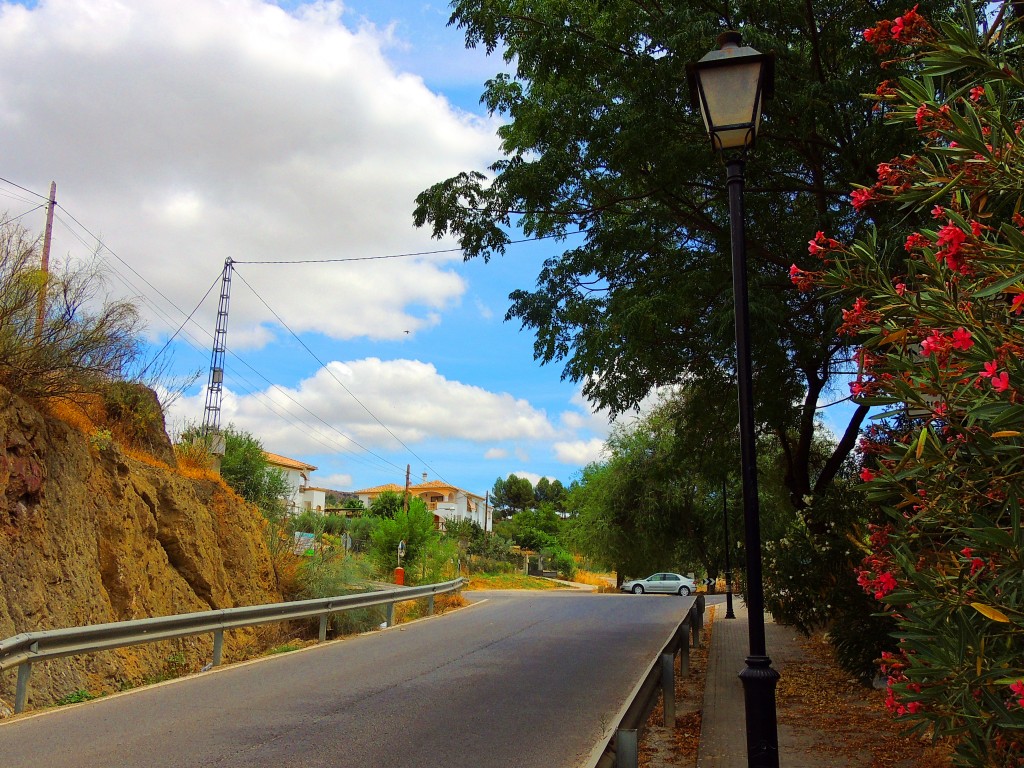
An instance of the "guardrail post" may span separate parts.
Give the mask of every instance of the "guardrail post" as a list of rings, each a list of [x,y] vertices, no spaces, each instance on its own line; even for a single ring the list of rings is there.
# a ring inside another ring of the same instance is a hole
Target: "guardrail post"
[[[394,617],[395,603],[391,602],[386,605],[386,623],[387,627],[393,626],[394,621]]]
[[[329,614],[324,614],[320,616],[319,629],[319,642],[323,643],[326,641],[328,622],[329,618]]]
[[[690,628],[692,639],[692,646],[695,648],[701,648],[700,639],[700,615],[696,610],[696,605],[691,609]]]
[[[434,594],[431,594],[428,599],[428,610],[427,615],[431,617],[434,613],[435,607],[435,598]]]
[[[31,673],[31,662],[25,662],[19,666],[18,671],[14,713],[17,714],[23,712],[27,701],[27,691],[28,683]]]
[[[680,661],[680,674],[684,677],[689,675],[690,657],[690,618],[688,617],[683,623],[683,631],[679,646],[681,656]]]
[[[638,764],[638,733],[637,729],[620,729],[617,731],[616,746],[616,768],[637,768]]]
[[[674,665],[674,653],[664,653],[661,655],[662,673],[662,685],[664,718],[663,725],[667,727],[674,727],[675,723],[675,688]]]
[[[219,629],[214,632],[214,640],[212,666],[219,666],[222,660],[223,644],[223,629]]]

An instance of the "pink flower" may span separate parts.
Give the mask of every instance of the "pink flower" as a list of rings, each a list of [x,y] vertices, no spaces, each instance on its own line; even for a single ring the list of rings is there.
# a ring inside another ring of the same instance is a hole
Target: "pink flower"
[[[944,209],[940,206],[936,204],[931,211],[933,218],[937,219],[943,217],[945,214]]]
[[[906,291],[906,285],[901,282],[900,283],[896,283],[895,288],[895,292],[900,296],[904,296]]]
[[[943,350],[946,345],[947,339],[939,331],[934,330],[931,335],[922,340],[921,344],[921,348],[924,353],[930,355]]]
[[[974,344],[971,333],[962,327],[961,327],[953,332],[952,337],[953,338],[952,347],[955,349],[963,351],[969,350]]]
[[[991,384],[993,389],[998,392],[1005,392],[1009,387],[1009,379],[1008,372],[1003,371],[1002,373],[996,374],[991,377]]]
[[[999,364],[998,361],[989,361],[984,364],[984,371],[978,376],[981,378],[989,378],[993,376],[997,373]]]

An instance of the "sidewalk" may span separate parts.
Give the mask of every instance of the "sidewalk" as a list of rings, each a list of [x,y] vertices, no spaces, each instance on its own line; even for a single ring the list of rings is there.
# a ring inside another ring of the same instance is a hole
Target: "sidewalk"
[[[744,695],[738,673],[745,667],[748,645],[748,624],[746,607],[741,599],[734,597],[735,619],[725,619],[726,605],[717,603],[708,658],[700,740],[696,768],[747,768]],[[789,768],[810,768],[822,765],[821,760],[814,757],[815,746],[805,731],[797,732],[792,728],[780,723],[778,728],[780,764]],[[774,668],[785,676],[787,665],[798,664],[801,654],[795,629],[776,625],[767,614],[765,620],[766,647]],[[845,763],[829,761],[831,766],[841,766]],[[828,739],[828,734],[817,734],[817,738]]]

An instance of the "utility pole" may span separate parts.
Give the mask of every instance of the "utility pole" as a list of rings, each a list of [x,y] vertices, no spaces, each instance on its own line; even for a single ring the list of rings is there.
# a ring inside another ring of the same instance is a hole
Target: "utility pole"
[[[49,258],[52,235],[52,228],[56,191],[56,181],[51,181],[48,200],[41,258],[41,268],[42,278],[37,301],[37,311],[35,331],[36,345],[40,343],[44,327],[46,307],[46,298],[49,269]]]
[[[409,509],[410,476],[411,470],[411,465],[407,463],[407,468],[405,482],[405,488],[403,500],[403,507],[406,514],[408,513]]]
[[[489,506],[489,490],[485,494],[485,500],[484,531],[486,532],[490,529],[488,528]]]
[[[225,261],[222,276],[220,297],[213,343],[202,430],[202,436],[210,438],[210,450],[219,472],[220,457],[224,455],[224,439],[220,432],[220,417],[223,392],[224,370],[231,281],[233,262],[230,256]]]

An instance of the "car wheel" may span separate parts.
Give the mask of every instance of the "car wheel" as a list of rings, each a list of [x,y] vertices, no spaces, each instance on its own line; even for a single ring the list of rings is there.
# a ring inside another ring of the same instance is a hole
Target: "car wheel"
[[[679,588],[678,593],[679,596],[688,596],[691,594],[691,590],[685,585]]]
[[[643,594],[644,590],[642,586],[638,584],[633,586],[632,591],[633,594]]]

